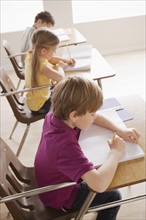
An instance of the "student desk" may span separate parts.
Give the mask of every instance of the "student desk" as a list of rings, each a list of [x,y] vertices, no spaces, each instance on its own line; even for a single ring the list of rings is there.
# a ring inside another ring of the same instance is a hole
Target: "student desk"
[[[116,173],[112,182],[109,187],[109,189],[118,188],[142,182],[146,180],[146,157],[141,157],[141,158],[129,160],[122,162],[119,163]],[[145,103],[140,97],[135,95],[131,95],[126,97],[116,98],[121,105],[133,118],[134,119],[124,122],[125,123],[127,127],[134,127],[141,135],[139,142],[139,144],[143,150],[145,152],[146,152],[145,147],[145,127],[144,127],[146,122],[145,119]],[[100,155],[100,152],[96,152],[95,150],[95,153],[93,148],[97,148],[96,144],[96,140],[95,138],[95,142],[92,142],[92,137],[90,133],[88,137],[88,132],[85,132],[88,143],[89,146],[86,146],[84,142],[80,145],[83,146],[85,145],[85,152],[86,156],[90,158],[91,161],[97,168],[99,164],[95,164],[94,156],[95,158],[97,153]],[[92,147],[92,151],[90,151],[90,143],[92,143]],[[87,149],[86,147],[88,147],[90,155],[88,153],[86,150]],[[91,157],[92,153],[92,152],[93,150],[93,157]],[[84,147],[82,149],[84,153]],[[96,135],[96,133],[93,134]]]
[[[109,187],[109,189],[118,188],[132,185],[137,183],[144,182],[146,179],[146,156],[143,158],[137,159],[124,162],[119,164],[114,178],[112,182]],[[135,127],[137,130],[141,135],[139,142],[139,144],[142,148],[145,153],[146,153],[145,139],[145,128],[146,124],[145,109],[145,103],[139,96],[135,95],[130,95],[132,96],[122,97],[118,98],[118,100],[125,109],[132,115],[134,119],[126,122],[125,123],[127,127]]]
[[[68,36],[69,38],[69,40],[60,42],[59,45],[59,47],[63,47],[67,45],[75,45],[79,44],[84,43],[87,41],[85,37],[75,28],[63,28],[63,29]]]
[[[102,84],[101,81],[102,79],[112,77],[116,75],[115,71],[111,68],[111,67],[106,61],[103,57],[98,51],[98,50],[94,48],[92,49],[91,64],[91,70],[83,71],[74,71],[66,72],[66,76],[72,76],[77,75],[85,77],[90,79],[97,80],[99,86],[102,88]]]
[[[146,181],[146,156],[143,158],[141,158],[124,162],[119,163],[116,173],[108,189],[108,190],[121,188],[122,187],[128,186],[142,182]],[[137,130],[141,135],[141,137],[139,141],[139,145],[141,146],[145,153],[146,153],[145,140],[145,127],[146,123],[145,110],[145,103],[139,96],[135,95],[130,96],[117,98],[118,100],[125,109],[132,115],[134,119],[126,122],[125,123],[127,127],[135,127]],[[109,204],[98,206],[94,209],[90,208],[88,211],[88,207],[84,204],[76,220],[81,220],[86,212],[89,212],[98,211],[102,209],[112,207],[113,204],[107,203]],[[119,205],[133,201],[137,201],[137,200],[145,198],[145,195],[141,195],[143,196],[134,197],[119,201]],[[96,193],[91,191],[88,196],[88,201],[86,201],[91,203]]]

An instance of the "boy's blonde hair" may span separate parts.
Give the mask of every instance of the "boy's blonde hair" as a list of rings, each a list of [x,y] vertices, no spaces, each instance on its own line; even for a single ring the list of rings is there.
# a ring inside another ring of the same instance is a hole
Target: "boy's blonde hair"
[[[103,100],[103,96],[101,88],[98,86],[97,82],[82,77],[76,76],[72,76],[74,77],[68,77],[63,80],[60,81],[55,87],[52,96],[51,101],[52,99],[52,110],[55,116],[62,120],[66,120],[70,117],[69,116],[72,111],[76,111],[78,116],[79,115],[83,115],[87,112],[95,112],[102,106]]]
[[[47,27],[43,27],[38,29],[34,32],[32,39],[32,49],[33,47],[32,56],[32,70],[31,83],[31,87],[35,87],[40,85],[37,84],[37,76],[39,73],[40,69],[40,65],[39,52],[41,48],[44,48],[49,49],[49,48],[57,46],[59,44],[59,40],[57,36],[50,31],[49,30]]]

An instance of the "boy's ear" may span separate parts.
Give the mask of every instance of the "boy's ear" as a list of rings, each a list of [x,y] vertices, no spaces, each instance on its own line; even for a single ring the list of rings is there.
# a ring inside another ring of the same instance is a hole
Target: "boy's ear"
[[[40,26],[42,24],[42,20],[40,19],[38,19],[37,22]]]
[[[43,20],[39,19],[35,22],[35,28],[37,29],[41,27],[42,27],[42,21]]]
[[[72,121],[75,122],[75,121],[77,117],[77,112],[76,111],[72,111],[69,116]]]

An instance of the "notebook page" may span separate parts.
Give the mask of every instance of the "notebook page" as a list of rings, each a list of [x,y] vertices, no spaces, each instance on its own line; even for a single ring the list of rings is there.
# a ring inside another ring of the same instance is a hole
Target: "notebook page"
[[[91,126],[88,130],[84,131],[82,131],[79,140],[80,145],[84,153],[89,160],[96,166],[103,164],[106,160],[110,152],[110,149],[107,140],[112,138],[113,136],[113,132],[109,130],[95,125],[91,125]],[[124,152],[121,158],[120,162],[126,161],[142,157],[144,157],[144,153],[140,146],[137,144],[126,141],[126,147]],[[102,115],[107,115],[111,120],[117,123],[121,126],[126,126],[123,122],[119,117],[115,110],[111,109],[107,109],[102,111]]]

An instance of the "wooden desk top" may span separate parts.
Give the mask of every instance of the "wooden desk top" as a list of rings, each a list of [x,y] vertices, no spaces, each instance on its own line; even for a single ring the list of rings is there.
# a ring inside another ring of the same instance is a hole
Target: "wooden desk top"
[[[118,188],[138,183],[143,182],[146,180],[146,156],[143,158],[137,159],[124,162],[119,164],[114,178],[110,186],[109,185],[109,189]],[[141,134],[141,138],[140,139],[139,144],[146,153],[145,138],[145,132],[146,132],[145,128],[146,124],[145,107],[145,103],[139,96],[135,95],[131,95],[131,96],[117,98],[118,100],[121,104],[134,118],[133,120],[130,120],[126,122],[125,123],[127,127],[135,127],[140,134]]]
[[[75,28],[63,28],[67,35],[69,36],[69,40],[67,41],[63,41],[59,43],[59,47],[63,47],[67,45],[75,45],[79,44],[84,43],[87,41],[85,37]]]
[[[112,77],[116,75],[115,71],[111,68],[111,67],[106,61],[102,55],[96,50],[98,49],[93,48],[92,51],[91,66],[91,70],[85,71],[78,71],[70,72],[66,72],[66,76],[72,76],[77,75],[85,77],[91,79],[96,80],[100,80],[106,78]]]

